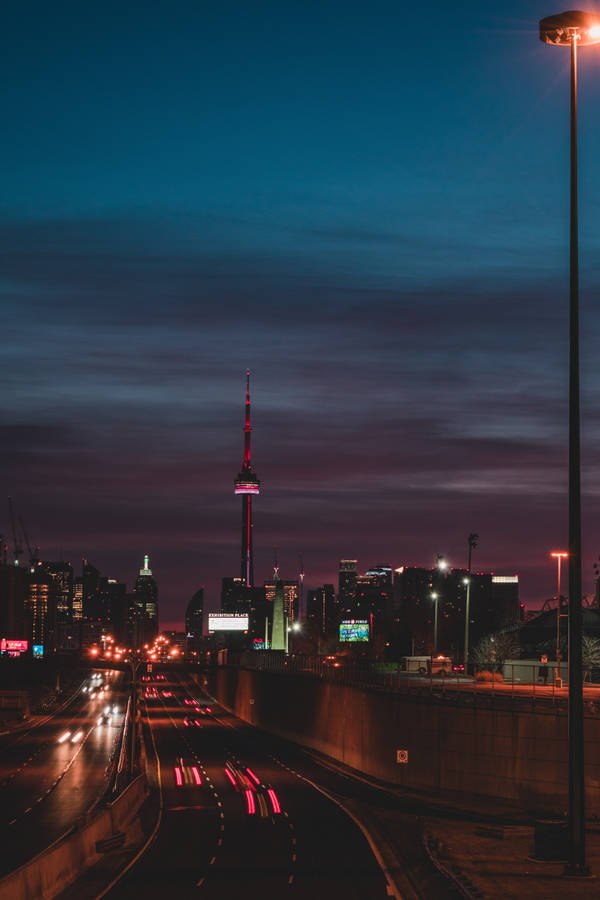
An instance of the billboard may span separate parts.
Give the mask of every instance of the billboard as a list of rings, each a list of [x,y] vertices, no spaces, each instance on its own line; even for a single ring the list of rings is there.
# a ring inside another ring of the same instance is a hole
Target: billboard
[[[369,624],[368,620],[345,620],[340,623],[339,630],[339,638],[340,642],[365,642],[369,640]]]
[[[247,632],[249,628],[249,614],[221,613],[212,614],[208,613],[208,630],[209,634],[219,631],[230,631]]]
[[[32,645],[32,649],[33,657],[36,658],[42,658],[44,655],[44,646],[42,645]]]
[[[28,651],[28,640],[9,639],[3,638],[0,641],[0,653],[4,654],[5,653],[11,656],[17,656]]]

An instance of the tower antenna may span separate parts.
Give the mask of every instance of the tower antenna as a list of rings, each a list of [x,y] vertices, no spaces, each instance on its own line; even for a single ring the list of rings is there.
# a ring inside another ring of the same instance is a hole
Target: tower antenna
[[[244,433],[244,454],[242,468],[234,482],[234,493],[242,495],[242,523],[241,546],[241,576],[247,587],[252,587],[254,579],[253,566],[253,539],[252,496],[260,493],[260,482],[252,468],[251,461],[251,433],[250,372],[249,368],[246,372],[246,387]]]

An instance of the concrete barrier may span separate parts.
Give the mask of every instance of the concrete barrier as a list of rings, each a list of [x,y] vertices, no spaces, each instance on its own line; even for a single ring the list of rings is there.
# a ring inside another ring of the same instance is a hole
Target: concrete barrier
[[[221,704],[251,724],[318,751],[364,773],[408,789],[455,797],[500,799],[540,816],[562,814],[568,807],[568,725],[566,713],[548,707],[528,711],[521,708],[496,709],[492,706],[464,705],[442,697],[415,697],[337,685],[326,681],[223,666],[209,675],[209,690]],[[600,814],[600,716],[585,716],[587,815]]]
[[[116,833],[125,831],[137,814],[147,794],[145,775],[140,775],[111,803],[95,812],[91,820],[73,829],[21,867],[0,880],[0,900],[30,900],[36,898],[52,899],[67,887],[87,868],[99,860],[102,854],[98,852],[97,845]]]

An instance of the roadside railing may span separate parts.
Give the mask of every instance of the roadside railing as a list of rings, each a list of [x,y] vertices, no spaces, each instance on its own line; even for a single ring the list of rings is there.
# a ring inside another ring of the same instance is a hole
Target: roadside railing
[[[425,673],[403,671],[401,664],[313,656],[255,651],[236,653],[230,651],[219,658],[219,665],[235,666],[269,673],[316,679],[342,686],[390,692],[419,698],[444,699],[459,704],[540,706],[566,711],[568,703],[568,685],[565,678],[557,678],[550,663],[545,673],[543,664],[514,662],[504,666],[504,672],[494,671],[490,666],[474,665],[468,675],[459,672],[433,671],[429,668]],[[600,714],[600,685],[584,685],[585,714],[594,715]]]

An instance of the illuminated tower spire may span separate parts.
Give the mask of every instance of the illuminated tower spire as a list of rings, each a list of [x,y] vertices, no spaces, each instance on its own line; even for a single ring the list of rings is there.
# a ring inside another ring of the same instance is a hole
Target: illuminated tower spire
[[[242,494],[242,529],[241,552],[241,576],[248,587],[253,587],[253,550],[252,531],[253,527],[252,514],[252,495],[259,495],[260,482],[252,468],[251,461],[251,431],[250,380],[250,370],[246,372],[246,391],[244,437],[244,455],[242,469],[235,480],[234,485],[235,494]]]

